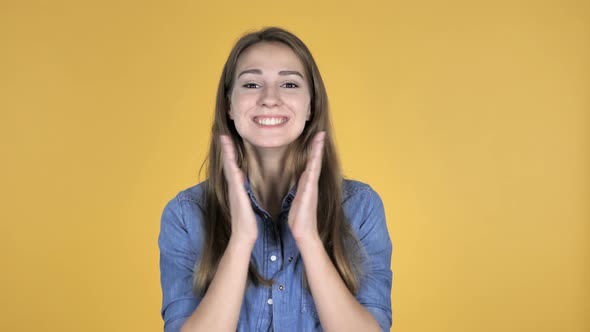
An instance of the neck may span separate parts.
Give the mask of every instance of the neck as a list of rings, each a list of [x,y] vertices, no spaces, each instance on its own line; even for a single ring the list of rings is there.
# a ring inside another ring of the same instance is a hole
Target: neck
[[[280,205],[283,198],[294,184],[291,174],[286,174],[286,148],[255,148],[246,143],[245,145],[248,168],[247,172],[251,187],[256,198],[263,208],[270,213],[274,219],[280,211]]]

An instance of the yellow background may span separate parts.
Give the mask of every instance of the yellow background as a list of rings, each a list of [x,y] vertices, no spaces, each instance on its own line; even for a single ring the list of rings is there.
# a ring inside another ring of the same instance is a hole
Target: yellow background
[[[177,192],[198,182],[198,170],[206,152],[217,81],[231,46],[244,31],[279,24],[300,36],[310,47],[324,76],[331,102],[337,142],[346,176],[370,183],[383,197],[394,247],[393,331],[413,332],[432,331],[590,331],[590,5],[588,1],[362,1],[353,3],[330,1],[201,2],[197,1],[4,1],[0,3],[1,216],[0,331],[162,331],[157,239],[162,208]]]

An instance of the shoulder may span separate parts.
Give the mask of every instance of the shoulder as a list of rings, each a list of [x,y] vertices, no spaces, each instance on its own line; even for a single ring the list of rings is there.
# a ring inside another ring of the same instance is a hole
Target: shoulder
[[[374,192],[373,188],[370,185],[360,181],[349,179],[344,179],[342,185],[342,191],[343,201],[350,197],[358,194]]]
[[[163,210],[161,218],[160,245],[164,247],[182,247],[188,252],[195,253],[199,251],[202,235],[202,223],[204,219],[206,186],[206,182],[202,182],[193,186],[180,190],[175,196],[168,200]]]
[[[348,179],[344,179],[342,185],[342,199],[344,204],[351,201],[357,204],[361,204],[365,205],[368,204],[381,203],[381,199],[379,195],[369,184],[359,181]]]
[[[371,223],[380,221],[378,219],[384,219],[384,209],[382,200],[380,196],[369,184],[354,180],[344,178],[342,186],[342,205],[346,215],[353,228],[357,230],[364,227],[367,222]]]
[[[188,206],[190,210],[190,208],[204,210],[205,206],[207,186],[207,180],[187,188],[183,189],[178,192],[171,198],[166,202],[166,206],[164,208],[164,214],[167,212],[174,212],[179,215],[184,214],[184,209]]]
[[[206,190],[206,181],[205,181],[181,190],[166,202],[162,216],[162,222],[170,222],[171,218],[176,223],[183,224],[184,227],[189,227],[184,223],[190,223],[190,220],[195,218],[200,219],[205,210]]]
[[[180,202],[184,202],[190,205],[197,205],[204,210],[206,199],[207,181],[204,181],[189,187],[180,190],[174,198]]]

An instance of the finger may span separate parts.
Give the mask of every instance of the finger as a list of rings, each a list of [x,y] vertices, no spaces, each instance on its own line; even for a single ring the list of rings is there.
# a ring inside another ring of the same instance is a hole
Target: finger
[[[226,135],[220,135],[221,145],[222,145],[223,163],[224,172],[227,180],[230,183],[239,183],[240,179],[239,168],[237,165],[235,148],[233,143],[231,139]]]
[[[222,148],[223,162],[224,167],[233,168],[233,164],[235,163],[235,149],[231,140],[228,136],[224,135],[220,135],[220,139]]]
[[[312,142],[312,149],[306,167],[306,172],[308,172],[309,180],[312,181],[318,181],[321,170],[323,151],[325,136],[325,132],[322,132],[317,133]]]

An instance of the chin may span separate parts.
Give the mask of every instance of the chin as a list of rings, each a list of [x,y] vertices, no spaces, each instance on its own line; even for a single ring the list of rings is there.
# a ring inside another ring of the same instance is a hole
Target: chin
[[[254,137],[250,139],[246,137],[242,138],[254,147],[259,148],[281,148],[286,147],[292,143],[297,139],[297,136],[289,137],[268,137],[261,136],[257,137]]]
[[[251,145],[258,148],[279,148],[288,146],[288,145],[294,141],[295,140],[260,140],[256,141],[250,142]]]

